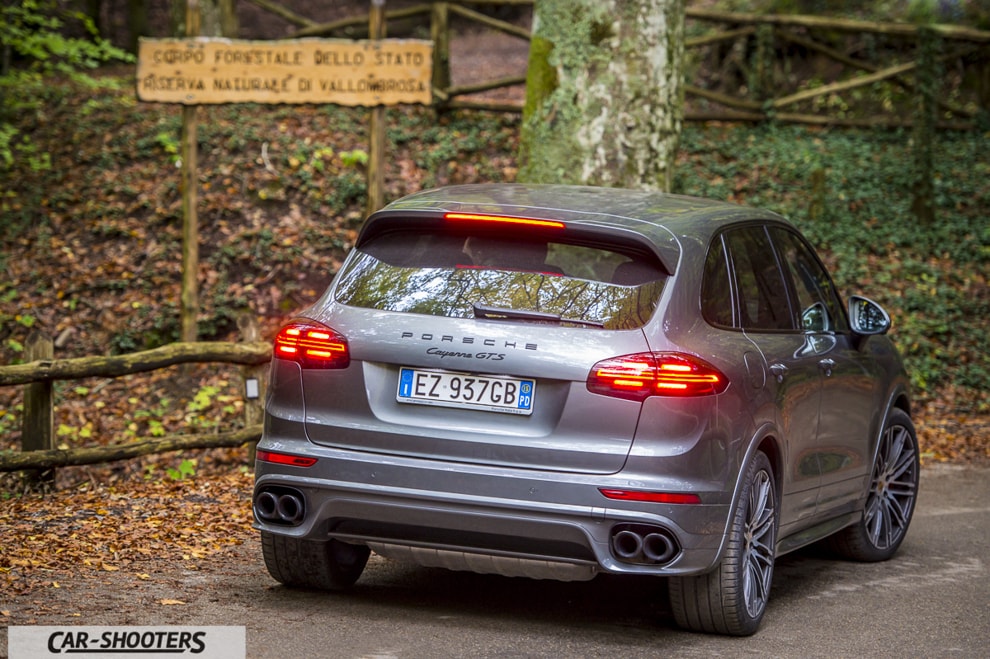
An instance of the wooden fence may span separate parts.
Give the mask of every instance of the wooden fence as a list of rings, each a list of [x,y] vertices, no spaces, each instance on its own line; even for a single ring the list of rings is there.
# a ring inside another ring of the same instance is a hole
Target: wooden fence
[[[263,413],[262,404],[271,354],[271,344],[259,341],[257,321],[246,316],[239,320],[242,342],[181,342],[146,351],[114,356],[98,356],[52,360],[53,348],[51,339],[37,332],[32,333],[25,345],[27,363],[0,367],[0,386],[25,386],[21,452],[0,453],[0,472],[31,470],[33,478],[51,479],[54,467],[103,463],[170,451],[239,446],[256,441],[261,437]],[[251,395],[245,395],[245,427],[234,431],[210,434],[179,435],[152,439],[143,439],[125,444],[67,449],[55,448],[53,382],[95,377],[114,378],[191,363],[222,363],[242,366],[242,379],[250,385]]]
[[[689,121],[774,121],[822,125],[896,127],[911,125],[919,90],[930,90],[939,103],[939,125],[944,128],[970,129],[979,114],[990,112],[990,32],[950,25],[924,27],[808,16],[739,14],[690,8],[686,11],[688,64],[685,80],[685,119]],[[434,104],[438,110],[461,108],[521,112],[521,104],[479,100],[477,95],[492,90],[525,85],[524,74],[452,86],[450,71],[450,40],[453,20],[458,19],[528,41],[530,29],[486,15],[473,6],[531,7],[534,0],[461,0],[457,2],[434,1],[385,12],[387,21],[407,27],[412,20],[425,23],[435,44],[433,74]],[[296,29],[291,37],[361,37],[367,34],[368,16],[357,16],[322,24],[293,12],[271,0],[248,0]],[[925,32],[932,33],[938,53],[927,70],[918,65]]]

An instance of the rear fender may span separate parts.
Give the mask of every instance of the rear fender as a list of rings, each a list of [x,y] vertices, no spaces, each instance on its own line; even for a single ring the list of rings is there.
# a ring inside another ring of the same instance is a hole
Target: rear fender
[[[776,429],[771,423],[766,423],[757,428],[749,443],[745,456],[736,473],[729,515],[726,518],[725,526],[722,531],[722,537],[716,557],[709,567],[709,571],[715,569],[721,562],[728,543],[728,533],[737,508],[740,504],[743,485],[742,476],[758,451],[764,449],[771,463],[774,473],[777,501],[780,502],[782,482],[780,475],[781,456],[779,446],[775,438]]]

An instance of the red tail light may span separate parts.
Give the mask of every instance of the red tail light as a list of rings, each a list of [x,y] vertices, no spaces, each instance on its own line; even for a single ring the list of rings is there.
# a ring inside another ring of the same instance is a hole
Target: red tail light
[[[256,453],[256,459],[260,461],[293,466],[304,467],[309,467],[313,465],[317,462],[317,458],[299,456],[290,454],[278,453],[259,449]]]
[[[592,368],[587,381],[589,391],[604,395],[641,401],[651,396],[697,396],[717,394],[725,390],[729,381],[717,368],[696,357],[678,353],[640,353],[603,360]]]
[[[349,351],[346,338],[329,327],[313,322],[294,322],[287,325],[280,330],[274,341],[274,356],[281,359],[296,361],[305,368],[340,369],[349,366]]]

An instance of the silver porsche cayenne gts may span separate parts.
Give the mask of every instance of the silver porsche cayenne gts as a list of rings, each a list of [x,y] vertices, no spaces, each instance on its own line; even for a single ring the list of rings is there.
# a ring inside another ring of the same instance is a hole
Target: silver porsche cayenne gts
[[[675,622],[688,629],[746,636],[758,630],[770,593],[775,557],[824,538],[842,555],[858,560],[879,561],[893,556],[907,533],[917,494],[919,463],[904,366],[886,334],[890,319],[878,304],[859,296],[843,301],[814,250],[792,225],[774,213],[731,204],[651,192],[567,186],[475,185],[425,191],[397,201],[369,217],[346,261],[322,298],[282,328],[275,339],[263,437],[258,446],[253,509],[269,574],[285,585],[339,590],[356,582],[371,552],[432,567],[559,580],[592,579],[598,572],[666,576]]]

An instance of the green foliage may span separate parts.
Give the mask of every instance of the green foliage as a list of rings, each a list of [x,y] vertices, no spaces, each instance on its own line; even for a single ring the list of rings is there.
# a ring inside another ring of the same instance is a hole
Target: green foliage
[[[4,435],[9,432],[13,432],[16,429],[20,429],[21,421],[17,413],[23,413],[23,405],[19,404],[13,409],[0,409],[0,436]]]
[[[349,167],[366,166],[368,162],[368,154],[364,150],[356,149],[357,150],[342,152],[340,155],[341,161],[345,167]]]
[[[111,60],[134,61],[133,57],[100,38],[91,20],[81,12],[65,10],[56,0],[16,0],[0,8],[0,45],[9,50],[15,59],[18,68],[0,71],[0,167],[9,168],[16,158],[29,158],[32,170],[42,171],[52,167],[47,154],[35,152],[30,138],[19,133],[12,123],[18,113],[39,111],[51,90],[46,80],[58,75],[79,84],[94,86],[98,83],[85,72]],[[90,38],[86,39],[64,36],[63,29],[71,23],[81,25]]]
[[[206,431],[216,431],[222,416],[233,416],[237,411],[237,407],[233,404],[237,397],[227,394],[223,394],[221,387],[227,385],[227,381],[219,381],[217,385],[209,384],[201,387],[187,404],[185,410],[185,422],[189,427]]]
[[[167,468],[166,473],[171,480],[182,480],[188,477],[194,476],[196,472],[197,460],[193,459],[184,459],[177,468]]]
[[[177,133],[173,131],[169,132],[161,131],[155,137],[155,141],[160,148],[166,153],[171,163],[177,166],[181,164],[180,150],[181,146],[177,137]]]
[[[162,437],[166,435],[164,420],[169,412],[171,407],[171,399],[167,397],[161,397],[155,405],[145,409],[137,409],[133,415],[134,422],[130,425],[129,429],[133,436],[141,436]],[[141,432],[139,423],[145,423],[147,428]]]
[[[978,133],[938,133],[933,156],[936,221],[928,226],[915,221],[910,210],[915,177],[911,139],[903,132],[831,131],[769,125],[751,129],[687,127],[682,137],[682,153],[687,159],[674,181],[677,192],[731,200],[750,205],[767,207],[789,217],[817,246],[844,294],[865,294],[886,306],[894,319],[893,338],[903,352],[917,395],[923,398],[946,386],[959,387],[971,392],[963,407],[978,408],[990,383],[990,339],[984,328],[990,309],[987,275],[990,270],[990,230],[986,226],[985,209],[990,206],[990,158],[985,149],[985,137]]]

